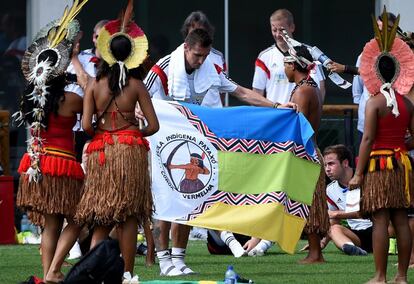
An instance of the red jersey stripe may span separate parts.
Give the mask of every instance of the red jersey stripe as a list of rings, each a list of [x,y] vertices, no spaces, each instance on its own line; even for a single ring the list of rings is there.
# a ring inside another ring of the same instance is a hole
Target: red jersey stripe
[[[327,202],[331,204],[333,206],[339,209],[335,202],[327,196]]]
[[[263,70],[266,74],[268,78],[269,80],[270,78],[270,71],[267,67],[264,62],[259,59],[256,59],[255,65]]]
[[[158,75],[161,81],[164,91],[165,95],[168,95],[168,86],[167,81],[168,83],[168,78],[166,74],[158,65],[154,65],[152,68],[152,71]]]

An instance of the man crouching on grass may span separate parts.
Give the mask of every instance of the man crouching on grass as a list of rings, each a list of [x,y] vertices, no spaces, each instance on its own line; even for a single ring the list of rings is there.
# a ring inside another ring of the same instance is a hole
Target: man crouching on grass
[[[326,190],[330,221],[330,229],[328,235],[320,241],[322,249],[332,240],[338,248],[348,255],[361,255],[366,256],[368,252],[372,252],[372,222],[367,219],[362,219],[359,210],[346,210],[348,189],[348,181],[352,178],[354,170],[351,166],[352,155],[349,149],[344,145],[334,145],[326,148],[323,153],[325,170],[326,174],[332,181],[327,187]],[[345,220],[350,228],[341,225],[341,220]]]

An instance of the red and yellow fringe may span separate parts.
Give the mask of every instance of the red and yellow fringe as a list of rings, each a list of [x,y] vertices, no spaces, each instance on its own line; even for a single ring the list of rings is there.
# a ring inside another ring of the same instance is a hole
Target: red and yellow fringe
[[[408,204],[411,200],[410,191],[410,173],[412,169],[411,161],[406,151],[402,151],[398,148],[399,149],[390,150],[386,149],[382,150],[373,150],[370,154],[370,158],[368,170],[369,172],[373,172],[377,170],[392,170],[397,169],[398,165],[397,161],[400,161],[403,167],[404,171],[405,185],[404,190]],[[379,167],[377,167],[377,163],[379,163]]]
[[[413,176],[412,171],[412,162],[407,152],[399,149],[384,149],[379,150],[372,150],[362,187],[361,206],[361,212],[369,214],[383,208],[406,208],[414,206],[414,201],[411,197],[414,193],[412,181]]]

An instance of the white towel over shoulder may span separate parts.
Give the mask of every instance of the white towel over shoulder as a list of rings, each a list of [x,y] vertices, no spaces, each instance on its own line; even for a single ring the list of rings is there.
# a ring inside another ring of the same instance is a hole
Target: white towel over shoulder
[[[190,89],[185,68],[184,45],[183,43],[176,50],[171,53],[168,76],[168,91],[170,96],[176,100],[182,101],[191,97]],[[219,75],[213,63],[207,57],[203,64],[199,68],[194,71],[194,88],[196,93],[200,94],[210,90],[214,86],[219,87],[221,83]]]

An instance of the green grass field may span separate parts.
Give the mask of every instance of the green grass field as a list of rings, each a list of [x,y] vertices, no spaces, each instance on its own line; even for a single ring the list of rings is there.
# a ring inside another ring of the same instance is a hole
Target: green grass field
[[[144,256],[136,257],[135,273],[139,275],[141,281],[161,280],[182,280],[182,282],[198,280],[222,280],[227,266],[231,264],[235,266],[235,271],[245,278],[252,279],[257,283],[364,283],[373,276],[374,268],[372,255],[366,257],[348,256],[342,253],[331,244],[324,250],[325,264],[311,265],[300,265],[295,263],[304,257],[306,253],[298,253],[294,255],[289,255],[282,252],[277,247],[273,247],[265,257],[247,257],[236,259],[231,256],[212,256],[207,252],[205,241],[191,241],[187,251],[186,263],[200,274],[176,278],[170,278],[160,277],[158,265],[148,268],[144,268]],[[31,274],[41,276],[40,258],[38,252],[38,246],[30,245],[0,246],[0,284],[14,284],[24,280]],[[396,272],[396,268],[394,265],[397,261],[397,256],[389,256],[388,278],[392,279]],[[409,272],[409,281],[414,282],[414,269]],[[298,248],[304,245],[304,241],[300,241]],[[65,267],[64,271],[70,269]]]

